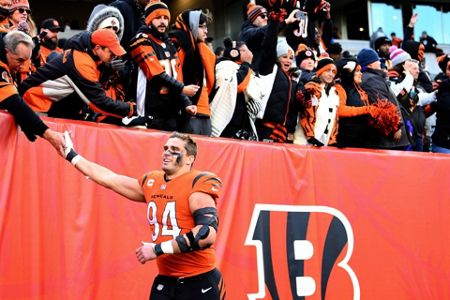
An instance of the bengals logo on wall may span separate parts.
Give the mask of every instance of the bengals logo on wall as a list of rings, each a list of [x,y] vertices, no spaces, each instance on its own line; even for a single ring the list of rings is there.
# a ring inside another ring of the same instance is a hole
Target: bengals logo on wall
[[[248,299],[322,299],[337,299],[341,300],[352,299],[360,299],[360,289],[358,279],[348,263],[352,254],[354,242],[353,232],[349,221],[341,212],[333,208],[324,206],[307,206],[256,204],[244,245],[255,246],[257,251],[258,279],[258,292],[254,294],[248,294]]]

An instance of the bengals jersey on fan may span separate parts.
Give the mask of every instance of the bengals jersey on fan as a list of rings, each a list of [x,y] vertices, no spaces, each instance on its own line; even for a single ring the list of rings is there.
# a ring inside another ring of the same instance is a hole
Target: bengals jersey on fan
[[[165,181],[164,171],[155,171],[144,175],[139,180],[143,190],[147,204],[147,218],[152,229],[152,242],[159,243],[173,239],[190,231],[195,225],[194,219],[189,206],[189,198],[192,193],[197,192],[202,192],[211,195],[216,202],[222,187],[222,182],[216,175],[211,173],[193,170],[169,181]],[[157,258],[157,263],[160,275],[176,277],[187,277],[196,275],[207,272],[215,268],[215,262],[216,260],[214,246],[209,248],[188,253],[166,255],[162,255]]]

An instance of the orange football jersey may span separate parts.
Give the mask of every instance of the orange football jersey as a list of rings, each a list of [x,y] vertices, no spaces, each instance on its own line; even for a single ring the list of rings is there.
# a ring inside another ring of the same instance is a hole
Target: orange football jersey
[[[211,195],[216,202],[222,187],[222,183],[216,175],[211,173],[193,170],[169,181],[165,181],[164,171],[154,171],[146,174],[140,178],[139,182],[141,183],[147,204],[147,218],[150,224],[152,231],[152,239],[153,243],[160,243],[168,240],[175,239],[178,235],[188,233],[195,225],[193,215],[190,210],[189,203],[189,198],[192,193],[197,192],[202,192]],[[215,266],[216,259],[214,246],[206,249],[185,253],[178,254],[162,255],[157,258],[157,262],[159,274],[168,276],[179,277],[185,277],[197,275],[212,270]]]

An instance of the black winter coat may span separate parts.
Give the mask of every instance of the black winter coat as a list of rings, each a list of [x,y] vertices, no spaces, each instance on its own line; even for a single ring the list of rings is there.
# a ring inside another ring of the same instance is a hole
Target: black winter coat
[[[145,25],[144,16],[144,12],[136,0],[117,0],[108,5],[115,7],[121,12],[124,19],[124,32],[123,36],[121,40],[121,44],[128,52],[129,48],[131,39],[136,35],[138,31],[141,26]]]
[[[361,86],[366,92],[368,95],[370,104],[374,104],[380,99],[386,99],[397,106],[399,115],[401,116],[400,106],[395,96],[391,90],[386,79],[386,75],[383,70],[366,69],[363,74],[363,80]],[[365,148],[402,150],[408,146],[409,143],[403,121],[400,126],[402,134],[400,139],[397,143],[392,136],[386,136],[377,129],[370,127],[368,129],[366,140]]]
[[[437,95],[437,101],[432,104],[434,111],[436,111],[436,125],[435,130],[432,136],[432,142],[438,146],[445,148],[450,149],[450,78],[446,76],[438,75],[437,79],[438,78],[442,80]]]

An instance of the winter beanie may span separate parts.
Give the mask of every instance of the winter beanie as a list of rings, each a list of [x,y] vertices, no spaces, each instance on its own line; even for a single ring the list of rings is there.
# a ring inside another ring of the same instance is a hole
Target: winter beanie
[[[18,8],[28,8],[29,10],[30,6],[28,0],[13,0],[11,4],[10,11],[12,11]]]
[[[304,44],[300,44],[297,49],[296,56],[296,62],[297,66],[300,66],[303,60],[309,58],[315,61],[316,60],[313,51]]]
[[[374,62],[379,61],[380,58],[379,57],[375,50],[368,48],[364,48],[358,53],[357,58],[359,64],[363,67],[364,67]]]
[[[166,4],[158,0],[150,0],[146,7],[145,8],[145,22],[148,27],[151,23],[154,18],[161,16],[166,16],[168,17],[170,22],[170,13],[168,8]]]
[[[266,13],[267,15],[267,11],[263,6],[257,5],[252,2],[249,2],[247,6],[247,17],[250,23],[253,23],[256,19],[259,16]]]
[[[395,66],[403,63],[409,59],[411,59],[411,55],[402,49],[395,46],[392,46],[389,51],[390,51],[390,59],[392,63],[392,66],[395,67]]]
[[[117,27],[118,31],[116,32],[120,41],[123,35],[124,29],[124,20],[122,15],[118,9],[114,7],[102,4],[98,4],[100,5],[95,6],[89,18],[87,23],[86,30],[90,32],[93,32],[98,29],[109,27]]]
[[[337,70],[333,59],[328,57],[325,57],[318,60],[316,71],[316,74],[318,77],[323,73],[331,68],[335,70]]]
[[[277,57],[279,57],[283,55],[290,53],[288,52],[292,53],[293,56],[294,54],[294,53],[293,49],[292,49],[284,38],[280,38],[278,41],[276,49],[277,53]]]
[[[359,65],[356,59],[351,57],[349,58],[343,58],[336,62],[336,64],[338,72],[338,77],[342,79],[340,80],[348,81],[352,82],[353,80],[354,74],[356,70]]]
[[[230,60],[235,61],[239,61],[240,59],[240,53],[238,47],[237,49],[237,45],[236,41],[233,41],[229,38],[225,38],[223,42],[225,47],[224,51],[223,56],[224,57]]]

